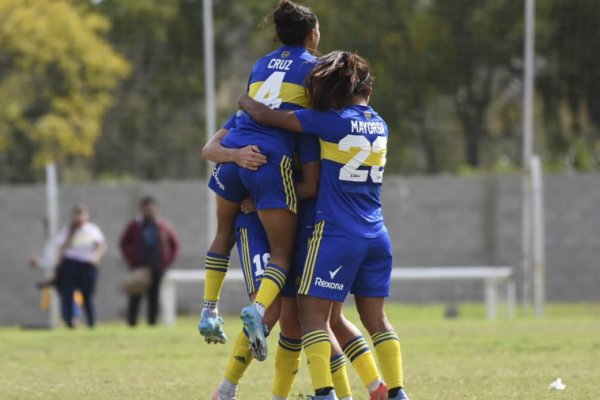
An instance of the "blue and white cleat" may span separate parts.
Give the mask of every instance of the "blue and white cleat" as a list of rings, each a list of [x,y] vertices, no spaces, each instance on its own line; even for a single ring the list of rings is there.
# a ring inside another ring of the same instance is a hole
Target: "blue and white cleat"
[[[264,361],[267,357],[268,352],[267,345],[262,318],[257,309],[255,303],[242,309],[240,317],[248,334],[250,345],[250,350],[253,357],[260,361]]]
[[[331,390],[329,394],[328,395],[320,396],[316,396],[312,397],[312,399],[317,400],[338,400],[338,398],[335,392],[335,390]]]
[[[409,400],[409,398],[405,392],[404,389],[400,389],[396,396],[394,397],[390,397],[389,400]]]
[[[219,343],[224,344],[228,340],[222,328],[224,322],[222,318],[218,316],[218,312],[215,310],[207,309],[203,309],[200,316],[200,320],[198,324],[198,330],[200,334],[204,338],[207,343]]]

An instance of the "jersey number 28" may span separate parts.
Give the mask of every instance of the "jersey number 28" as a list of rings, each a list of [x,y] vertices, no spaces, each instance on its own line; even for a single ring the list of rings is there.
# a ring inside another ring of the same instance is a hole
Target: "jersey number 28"
[[[343,181],[360,182],[366,182],[369,176],[374,183],[381,183],[383,175],[383,167],[376,165],[372,166],[369,170],[360,170],[359,167],[362,166],[372,153],[381,153],[386,151],[387,141],[387,137],[383,136],[378,136],[372,144],[366,137],[358,135],[347,135],[339,142],[338,146],[339,150],[346,152],[350,152],[352,148],[360,148],[359,152],[340,169],[339,179]],[[380,164],[385,165],[385,157]]]

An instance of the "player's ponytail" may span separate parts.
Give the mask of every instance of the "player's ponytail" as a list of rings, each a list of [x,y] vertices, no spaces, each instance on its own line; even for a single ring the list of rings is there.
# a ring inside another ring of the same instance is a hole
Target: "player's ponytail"
[[[360,95],[368,96],[374,79],[369,70],[368,61],[355,53],[344,51],[335,51],[319,58],[316,66],[307,78],[307,85],[309,89],[309,95],[313,108],[317,110],[340,109],[350,104],[354,96]]]
[[[290,0],[281,0],[277,8],[271,13],[270,18],[275,26],[276,34],[275,41],[279,41],[286,45],[293,45],[302,46],[312,29],[316,27],[317,23],[317,18],[313,11],[309,8],[298,4]]]

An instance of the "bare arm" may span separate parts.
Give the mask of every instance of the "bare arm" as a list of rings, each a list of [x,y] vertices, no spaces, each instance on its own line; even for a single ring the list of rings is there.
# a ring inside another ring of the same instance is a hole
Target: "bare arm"
[[[321,165],[320,161],[313,161],[302,165],[302,174],[303,180],[296,185],[298,196],[301,200],[317,197],[319,185],[320,177]]]
[[[254,145],[247,146],[239,149],[235,149],[227,148],[221,145],[221,141],[229,131],[227,129],[221,128],[216,134],[212,136],[202,149],[201,156],[203,159],[218,163],[233,162],[244,168],[251,170],[256,170],[267,162],[267,157],[260,153],[260,149]]]
[[[293,111],[279,111],[270,109],[269,107],[253,99],[246,94],[243,94],[239,97],[238,102],[239,106],[245,110],[254,120],[261,124],[275,127],[297,132],[303,132],[301,124]]]
[[[99,242],[93,254],[92,259],[92,264],[96,266],[99,264],[102,257],[105,253],[107,249],[106,243],[104,242]]]

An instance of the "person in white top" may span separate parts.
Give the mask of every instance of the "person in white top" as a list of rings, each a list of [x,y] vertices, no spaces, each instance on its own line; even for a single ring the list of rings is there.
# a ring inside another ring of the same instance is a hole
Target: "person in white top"
[[[104,235],[97,225],[89,221],[89,213],[87,207],[81,203],[73,207],[71,222],[69,226],[62,229],[56,237],[56,244],[59,248],[60,261],[57,271],[57,287],[60,293],[62,317],[68,327],[74,327],[72,302],[74,289],[79,289],[82,294],[87,323],[89,327],[95,326],[95,310],[93,298],[98,272],[98,265],[106,250],[106,243]]]

